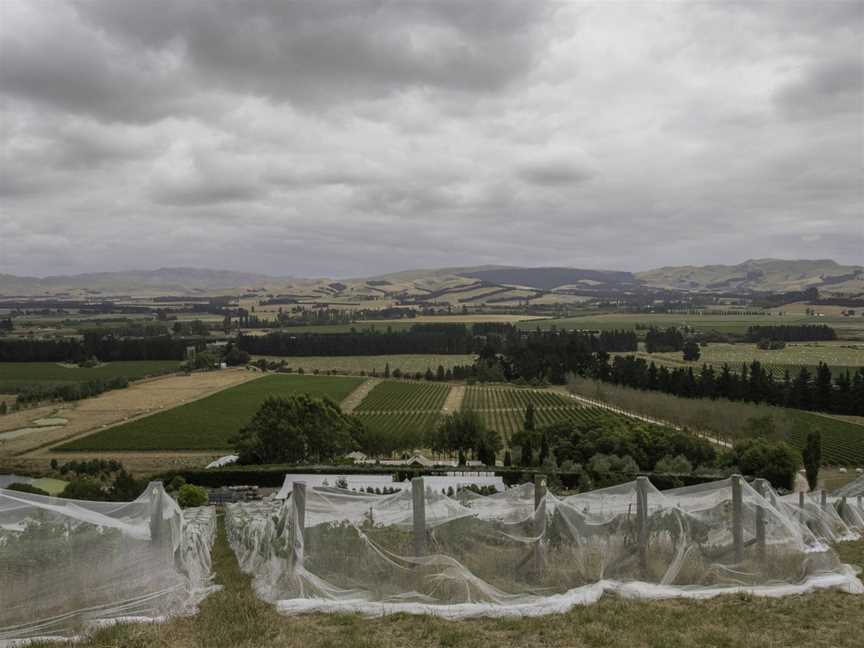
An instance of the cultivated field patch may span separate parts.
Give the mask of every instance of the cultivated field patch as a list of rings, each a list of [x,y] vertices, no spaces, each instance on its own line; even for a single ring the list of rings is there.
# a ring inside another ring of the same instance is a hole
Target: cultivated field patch
[[[13,393],[22,389],[29,385],[64,384],[73,384],[96,380],[107,380],[118,377],[124,377],[134,381],[151,375],[158,375],[179,368],[179,361],[122,361],[103,364],[96,367],[86,368],[49,362],[17,363],[0,363],[0,393]]]
[[[346,377],[304,376],[290,375],[270,375],[223,391],[203,399],[77,439],[56,449],[65,451],[195,450],[227,449],[231,447],[229,438],[249,421],[266,398],[272,396],[305,393],[315,396],[326,396],[339,403],[361,383],[362,379]]]
[[[827,363],[835,374],[847,370],[851,372],[860,367],[864,367],[864,343],[848,342],[812,342],[788,343],[785,349],[771,351],[759,349],[755,344],[743,343],[734,344],[712,343],[700,348],[700,357],[698,361],[690,362],[684,361],[681,352],[661,353],[617,353],[613,355],[632,355],[660,365],[675,367],[691,367],[698,369],[704,364],[714,365],[715,369],[726,363],[734,370],[738,370],[743,363],[750,363],[755,360],[760,362],[763,366],[772,368],[779,378],[785,370],[796,371],[801,367],[816,368],[821,361]]]
[[[38,429],[29,434],[0,444],[0,461],[5,457],[35,451],[44,452],[38,449],[72,439],[78,436],[138,417],[150,414],[204,397],[234,385],[258,378],[262,375],[240,369],[230,369],[189,375],[172,375],[133,384],[125,389],[111,391],[92,398],[70,403],[58,403],[32,408],[23,409],[0,417],[0,433],[35,426],[33,422],[41,419],[59,417],[67,419],[67,424]]]
[[[476,411],[483,419],[486,425],[508,439],[517,432],[524,429],[526,410],[530,403],[535,407],[535,427],[541,427],[565,420],[576,421],[596,421],[611,416],[601,408],[585,407],[575,403],[573,399],[560,393],[545,390],[505,387],[468,386],[462,406],[463,409]]]
[[[440,420],[442,410],[450,391],[450,385],[436,383],[391,381],[379,382],[361,402],[354,412],[373,433],[388,441],[385,447],[400,448],[415,448],[423,444]]]

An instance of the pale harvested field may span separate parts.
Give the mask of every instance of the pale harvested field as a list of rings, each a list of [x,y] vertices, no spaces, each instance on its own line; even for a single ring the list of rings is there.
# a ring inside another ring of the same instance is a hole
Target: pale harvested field
[[[241,369],[229,369],[221,371],[193,374],[189,376],[175,375],[135,383],[126,389],[110,391],[97,397],[76,402],[55,404],[21,411],[0,418],[0,432],[25,427],[34,419],[54,415],[69,419],[64,427],[47,429],[10,440],[0,445],[0,463],[11,455],[34,454],[47,455],[45,448],[106,427],[199,399],[232,386],[261,377],[262,374]]]

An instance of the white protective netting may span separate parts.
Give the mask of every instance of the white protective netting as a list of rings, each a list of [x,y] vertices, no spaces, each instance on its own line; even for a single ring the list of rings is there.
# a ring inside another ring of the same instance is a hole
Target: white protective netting
[[[835,553],[781,504],[771,488],[763,487],[764,497],[742,479],[732,478],[720,482],[659,492],[646,479],[560,499],[529,484],[487,497],[463,492],[454,499],[422,487],[388,496],[359,494],[331,488],[307,488],[296,483],[289,500],[231,504],[226,507],[226,533],[243,569],[254,576],[255,592],[287,614],[306,611],[417,612],[448,617],[534,615],[565,611],[574,605],[596,601],[605,591],[636,598],[708,597],[723,593],[746,591],[757,595],[778,596],[831,587],[862,594],[864,589],[852,567],[842,564]]]
[[[211,506],[181,511],[174,500],[166,494],[160,482],[153,482],[137,500],[128,503],[67,500],[0,489],[0,646],[14,645],[34,639],[68,639],[82,636],[95,627],[122,621],[156,622],[176,614],[193,614],[199,601],[213,590],[210,555],[216,528],[215,511]]]

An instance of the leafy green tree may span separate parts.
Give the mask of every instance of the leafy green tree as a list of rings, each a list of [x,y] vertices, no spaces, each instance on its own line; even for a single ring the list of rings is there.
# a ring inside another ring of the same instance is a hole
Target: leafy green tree
[[[822,445],[821,432],[817,429],[809,432],[806,438],[805,447],[802,453],[806,477],[810,490],[816,490],[818,483],[818,478],[822,457]]]
[[[437,429],[433,439],[433,449],[437,451],[458,451],[462,453],[477,449],[482,439],[486,438],[486,427],[481,416],[472,410],[461,410],[450,414],[444,417]]]
[[[698,361],[701,354],[698,343],[692,340],[689,340],[684,343],[682,351],[684,361]]]
[[[525,415],[524,424],[524,430],[532,433],[535,429],[535,409],[533,403],[529,403],[527,406]]]
[[[775,443],[762,439],[747,439],[737,442],[733,449],[733,458],[742,473],[749,476],[766,478],[775,488],[791,490],[794,483],[794,475],[801,463],[801,456],[798,451],[784,442]]]
[[[504,456],[503,463],[505,467],[509,467],[512,466],[512,459],[511,452],[508,448],[505,452]]]
[[[181,475],[175,475],[168,484],[167,490],[173,492],[179,491],[182,486],[186,484],[185,478]]]
[[[70,499],[96,501],[109,501],[108,495],[99,482],[89,478],[76,478],[68,483],[64,489],[60,494],[60,498]]]
[[[661,458],[655,465],[654,471],[658,473],[677,474],[689,474],[693,471],[693,466],[685,456],[679,454],[673,457],[668,455]]]
[[[242,366],[247,364],[250,362],[251,358],[250,354],[246,351],[232,345],[226,354],[224,360],[228,366]]]
[[[231,439],[241,464],[268,463],[292,463],[333,461],[361,445],[367,429],[357,417],[344,414],[332,400],[315,398],[302,394],[283,397],[268,397],[248,424]]]
[[[180,489],[177,498],[178,505],[182,508],[196,507],[205,505],[208,501],[208,494],[205,488],[191,484],[184,484]]]

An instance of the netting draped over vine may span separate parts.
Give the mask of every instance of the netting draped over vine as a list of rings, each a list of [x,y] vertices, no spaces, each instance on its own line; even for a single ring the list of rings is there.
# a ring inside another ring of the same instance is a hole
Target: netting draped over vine
[[[173,614],[194,613],[197,603],[213,589],[209,555],[215,535],[215,512],[211,506],[181,511],[159,482],[153,482],[137,500],[124,503],[68,500],[0,489],[0,645],[33,638],[74,638],[97,626],[118,621],[159,621]]]
[[[573,605],[595,601],[606,591],[637,598],[702,597],[744,590],[756,594],[775,596],[831,587],[864,594],[864,587],[850,566],[842,564],[835,553],[762,482],[756,489],[737,476],[719,482],[659,492],[645,478],[615,487],[559,498],[530,483],[489,497],[463,491],[453,499],[416,483],[413,490],[382,497],[329,488],[310,488],[296,483],[289,500],[231,504],[226,507],[226,531],[243,569],[253,575],[257,594],[287,613],[315,610],[352,610],[370,613],[425,612],[453,618],[481,615],[533,615],[566,610]]]

